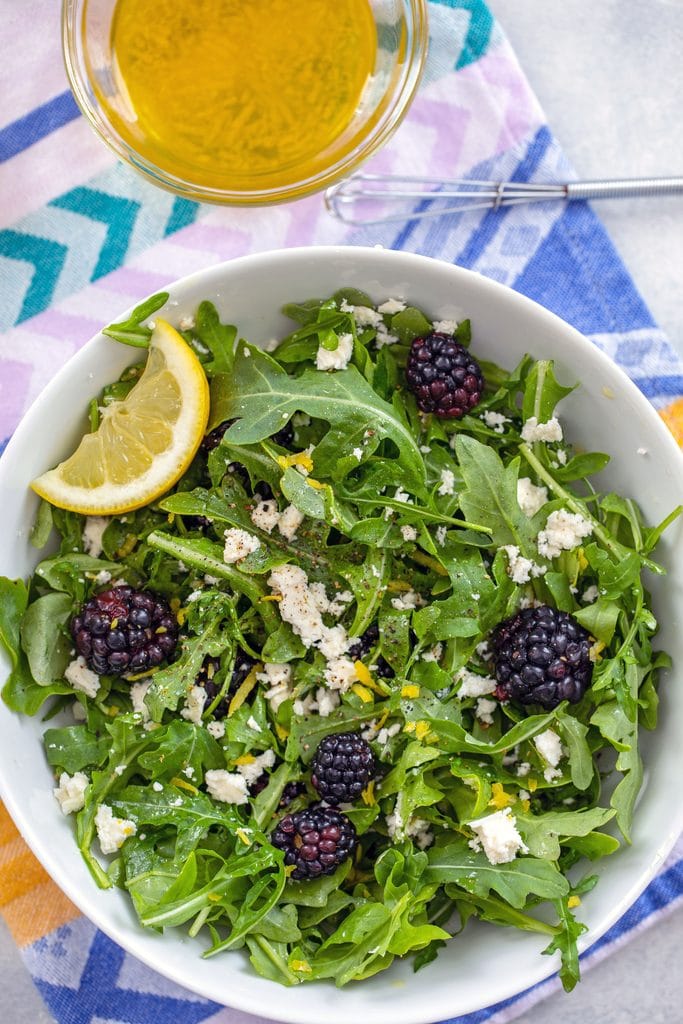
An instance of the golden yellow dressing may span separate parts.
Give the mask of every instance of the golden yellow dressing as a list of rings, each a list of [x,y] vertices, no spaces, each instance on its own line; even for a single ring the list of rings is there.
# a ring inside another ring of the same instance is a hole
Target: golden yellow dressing
[[[230,189],[280,188],[310,175],[329,163],[329,147],[339,139],[337,157],[350,150],[356,142],[353,118],[365,86],[375,66],[377,35],[368,0],[118,0],[113,18],[111,41],[116,82],[125,101],[114,105],[102,89],[98,96],[121,135],[149,160],[170,173],[207,187]]]

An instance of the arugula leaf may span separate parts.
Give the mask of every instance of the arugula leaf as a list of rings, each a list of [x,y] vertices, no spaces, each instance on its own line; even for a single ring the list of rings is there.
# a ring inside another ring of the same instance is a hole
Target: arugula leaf
[[[234,418],[238,420],[227,432],[227,441],[235,443],[252,443],[268,437],[297,411],[328,421],[331,427],[316,454],[316,464],[323,474],[336,478],[336,463],[341,451],[349,451],[358,446],[373,450],[382,438],[392,439],[401,455],[401,466],[406,479],[419,487],[424,479],[424,464],[414,437],[392,407],[383,402],[354,367],[322,375],[314,370],[305,370],[301,376],[292,380],[271,356],[242,342],[238,347],[232,375],[217,375],[212,384],[212,419],[221,422]]]
[[[492,889],[515,909],[523,909],[530,896],[552,899],[565,895],[569,890],[569,884],[552,862],[531,857],[518,857],[513,861],[492,866],[483,853],[477,853],[470,849],[465,838],[450,839],[444,836],[428,852],[429,865],[425,873],[425,879],[442,883],[453,883],[476,895],[487,896]]]

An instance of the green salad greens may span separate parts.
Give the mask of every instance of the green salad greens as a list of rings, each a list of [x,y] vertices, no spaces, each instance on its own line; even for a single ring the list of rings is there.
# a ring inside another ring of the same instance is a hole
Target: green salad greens
[[[574,451],[564,439],[555,409],[572,388],[557,381],[552,363],[527,356],[511,372],[481,361],[486,387],[480,403],[460,420],[421,414],[403,378],[410,342],[433,329],[425,313],[393,300],[378,308],[366,294],[346,289],[326,300],[288,305],[284,312],[299,326],[267,352],[249,344],[204,301],[181,333],[200,359],[210,381],[213,446],[205,445],[174,490],[149,507],[96,522],[42,503],[33,530],[33,544],[50,550],[28,582],[1,580],[0,636],[12,663],[3,698],[17,713],[45,715],[44,747],[63,811],[73,810],[76,842],[98,885],[126,889],[143,926],[158,930],[182,925],[203,942],[205,956],[242,949],[260,975],[287,985],[328,978],[340,985],[369,977],[410,953],[420,969],[473,919],[538,933],[548,954],[560,952],[563,985],[570,990],[579,978],[577,939],[586,929],[574,915],[597,879],[586,863],[613,854],[628,837],[643,773],[638,727],[655,728],[657,671],[670,662],[651,645],[657,628],[642,575],[663,571],[650,557],[667,522],[649,528],[632,498],[601,490],[589,480],[609,462],[606,454]],[[492,629],[519,609],[543,604],[570,614],[591,634],[592,684],[578,703],[563,701],[550,710],[497,698],[490,644]],[[356,851],[329,875],[296,881],[270,838],[277,821],[318,802],[309,765],[322,738],[343,731],[362,735],[371,745],[379,771],[356,802],[341,808],[359,835]],[[92,595],[122,583],[165,597],[177,618],[181,639],[174,658],[141,677],[74,674],[70,622]],[[146,321],[169,297],[162,293],[105,333],[143,350],[152,332]],[[93,430],[101,407],[126,395],[139,375],[138,364],[89,404]],[[289,585],[318,609],[318,636],[287,607]],[[553,513],[565,513],[583,529],[554,548],[547,540]],[[320,630],[340,641],[335,655],[320,650]],[[467,347],[471,328],[466,321],[448,328]],[[232,685],[240,657],[253,666]],[[226,786],[207,786],[207,773],[219,773]]]

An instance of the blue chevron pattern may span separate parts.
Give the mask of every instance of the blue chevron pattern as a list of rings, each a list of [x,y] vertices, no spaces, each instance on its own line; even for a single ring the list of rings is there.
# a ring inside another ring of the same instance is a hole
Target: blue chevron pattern
[[[109,195],[103,191],[85,187],[78,187],[52,201],[49,205],[76,213],[107,225],[107,233],[91,276],[92,281],[119,267],[124,261],[137,215],[140,209],[140,203],[130,199]]]
[[[23,297],[17,310],[14,314],[16,324],[27,319],[46,308],[51,302],[59,276],[67,256],[67,245],[28,233],[6,229],[0,232],[0,269],[4,284],[5,297],[4,301],[6,310],[11,308],[12,293],[23,292]],[[18,279],[12,264],[16,266],[17,262],[28,263],[34,268],[27,287],[23,277]]]
[[[54,302],[117,269],[133,256],[195,221],[200,211],[199,204],[160,190],[122,165],[117,165],[84,185],[78,186],[50,201],[46,206],[24,218],[11,229],[0,231],[0,275],[3,281],[3,301],[0,307],[0,330],[5,330],[41,312]]]
[[[145,991],[144,985],[136,986],[141,965],[85,919],[80,919],[72,924],[63,926],[54,933],[35,944],[27,955],[27,965],[34,975],[34,981],[46,1004],[57,1020],[74,1024],[90,1024],[94,1021],[120,1021],[126,1024],[148,1024],[153,1020],[161,1020],[166,1024],[199,1024],[216,1013],[221,1008],[214,1003],[195,996],[170,982],[164,982],[164,995],[156,989]]]

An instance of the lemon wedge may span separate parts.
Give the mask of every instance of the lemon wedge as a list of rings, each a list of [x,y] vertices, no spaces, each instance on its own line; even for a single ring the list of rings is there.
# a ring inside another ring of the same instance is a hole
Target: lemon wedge
[[[98,430],[84,436],[75,452],[66,460],[33,481],[31,486],[37,494],[58,507],[89,515],[110,515],[130,511],[149,503],[170,489],[188,468],[205,433],[209,410],[209,387],[200,362],[177,331],[164,320],[158,319],[150,340],[147,362],[140,378],[126,397],[105,407]]]

